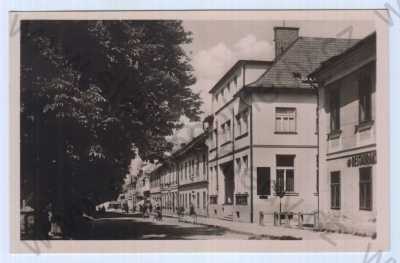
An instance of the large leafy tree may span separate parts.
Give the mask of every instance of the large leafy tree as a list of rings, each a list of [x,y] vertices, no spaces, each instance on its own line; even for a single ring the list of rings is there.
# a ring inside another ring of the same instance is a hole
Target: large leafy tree
[[[23,21],[21,25],[21,171],[22,193],[26,199],[33,193],[35,206],[39,209],[49,202],[56,202],[67,207],[70,200],[90,196],[99,201],[109,199],[120,190],[130,162],[135,154],[135,148],[139,149],[142,159],[151,160],[159,158],[173,146],[164,139],[183,125],[178,121],[183,114],[193,121],[199,120],[200,97],[189,88],[195,81],[189,59],[182,48],[182,44],[189,44],[192,40],[191,33],[185,31],[180,21]]]

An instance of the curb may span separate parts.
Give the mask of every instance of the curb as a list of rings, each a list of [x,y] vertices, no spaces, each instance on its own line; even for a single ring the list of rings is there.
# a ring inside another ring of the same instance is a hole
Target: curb
[[[302,237],[288,236],[283,235],[279,236],[280,235],[262,234],[255,234],[251,232],[243,231],[235,229],[230,228],[225,226],[221,226],[216,224],[196,223],[186,220],[182,220],[184,221],[179,221],[181,222],[188,223],[196,225],[199,225],[212,227],[219,228],[229,231],[233,233],[246,235],[257,236],[255,237],[260,236],[264,237],[269,238],[272,240],[282,240],[284,236],[285,237],[289,237],[294,240],[303,240],[303,238]]]

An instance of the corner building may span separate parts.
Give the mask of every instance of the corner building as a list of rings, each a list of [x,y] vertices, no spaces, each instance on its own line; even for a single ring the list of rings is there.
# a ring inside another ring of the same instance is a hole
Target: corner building
[[[275,35],[275,59],[271,61],[262,61],[242,60],[237,62],[216,84],[210,91],[212,98],[212,114],[206,121],[209,127],[207,143],[209,152],[209,216],[228,220],[248,222],[259,222],[261,213],[265,224],[273,223],[273,213],[278,212],[280,203],[274,190],[274,184],[286,191],[282,201],[282,212],[289,211],[296,213],[316,213],[318,200],[317,175],[317,129],[316,120],[317,98],[315,89],[306,81],[309,74],[318,67],[321,62],[344,51],[355,41],[346,39],[299,37],[299,28],[285,27],[275,27],[274,31]],[[304,223],[312,222],[312,217],[305,218]]]
[[[321,174],[320,181],[321,203],[320,223],[323,228],[352,233],[361,233],[373,236],[376,231],[377,212],[376,205],[377,195],[376,186],[379,176],[376,172],[376,127],[375,123],[376,109],[376,34],[372,33],[341,54],[326,61],[311,75],[319,84],[320,146],[320,170]]]

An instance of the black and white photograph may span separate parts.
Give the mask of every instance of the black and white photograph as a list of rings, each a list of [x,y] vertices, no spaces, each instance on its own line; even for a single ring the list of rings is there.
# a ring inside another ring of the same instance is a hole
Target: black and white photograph
[[[108,241],[153,241],[213,241],[208,246],[228,245],[230,240],[243,244],[271,244],[288,252],[297,245],[349,250],[345,244],[382,243],[384,249],[388,238],[388,156],[387,148],[388,124],[384,115],[387,92],[386,65],[387,33],[370,13],[358,12],[359,18],[335,11],[325,12],[309,11],[297,18],[294,11],[282,15],[265,12],[232,15],[224,10],[213,14],[179,11],[177,16],[143,11],[123,16],[103,16],[106,12],[81,13],[25,14],[11,14],[11,45],[14,57],[11,91],[15,92],[12,110],[15,117],[13,174],[14,238],[19,242],[38,242],[70,244],[86,241],[100,241],[104,250]]]

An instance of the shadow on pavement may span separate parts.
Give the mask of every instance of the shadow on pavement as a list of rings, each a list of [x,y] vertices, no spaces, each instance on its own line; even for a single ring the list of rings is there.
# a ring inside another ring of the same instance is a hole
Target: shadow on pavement
[[[93,223],[93,227],[90,236],[80,239],[87,240],[134,240],[136,239],[141,240],[145,239],[156,240],[192,239],[193,239],[193,236],[219,236],[224,235],[227,231],[218,227],[194,226],[187,226],[183,227],[178,225],[168,224],[155,224],[151,222],[142,222],[131,220],[115,218],[111,220],[109,219],[99,220]]]

